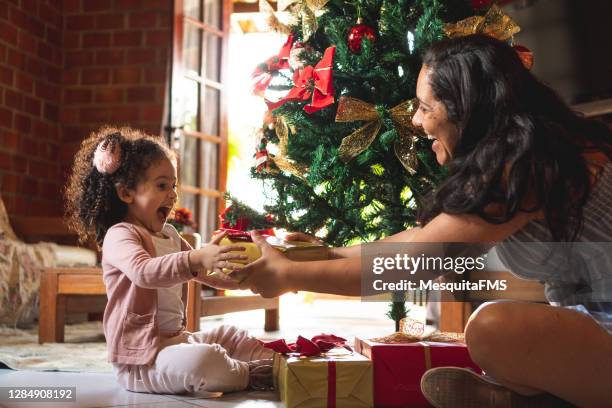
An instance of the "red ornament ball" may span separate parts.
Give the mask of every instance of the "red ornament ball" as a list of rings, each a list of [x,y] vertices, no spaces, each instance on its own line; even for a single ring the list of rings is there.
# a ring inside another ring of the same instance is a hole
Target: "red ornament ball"
[[[368,38],[371,43],[376,42],[376,34],[374,29],[364,24],[359,23],[350,29],[348,37],[348,46],[351,51],[356,54],[361,53],[361,47],[363,38]]]

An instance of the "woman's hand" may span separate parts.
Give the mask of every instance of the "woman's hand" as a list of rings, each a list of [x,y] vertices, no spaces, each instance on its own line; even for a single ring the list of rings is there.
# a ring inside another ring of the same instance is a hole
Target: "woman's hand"
[[[319,245],[324,245],[323,241],[320,240],[316,237],[312,235],[300,232],[294,232],[286,235],[285,240],[290,241],[294,241],[307,242]]]
[[[253,231],[251,234],[253,241],[262,250],[262,256],[257,260],[249,264],[237,271],[233,272],[229,275],[240,282],[240,289],[249,289],[255,293],[259,293],[262,297],[269,298],[278,296],[286,292],[294,290],[290,284],[290,279],[291,275],[296,269],[296,262],[290,260],[280,252],[267,243],[265,239],[257,233]]]

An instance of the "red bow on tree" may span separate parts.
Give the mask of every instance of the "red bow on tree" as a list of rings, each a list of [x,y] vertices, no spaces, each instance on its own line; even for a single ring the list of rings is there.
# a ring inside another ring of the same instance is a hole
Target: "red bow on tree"
[[[264,344],[265,347],[282,354],[297,353],[301,356],[316,356],[329,351],[334,348],[339,347],[345,348],[350,351],[352,351],[351,347],[346,344],[346,339],[330,334],[321,334],[309,340],[299,335],[295,343],[287,344],[284,339],[282,339],[270,342]]]
[[[334,103],[334,91],[332,77],[332,70],[333,58],[335,51],[335,47],[331,46],[326,49],[322,59],[317,63],[315,67],[307,66],[294,72],[294,86],[285,97],[276,102],[272,102],[266,101],[269,109],[275,109],[280,106],[289,101],[307,101],[312,97],[312,102],[303,108],[308,113],[312,113],[328,106]]]
[[[286,41],[277,55],[275,55],[269,58],[263,63],[258,65],[253,72],[251,76],[252,80],[252,91],[255,95],[259,95],[263,94],[269,85],[272,79],[272,74],[282,69],[289,69],[290,67],[288,61],[293,43],[294,39],[294,35],[289,35]]]

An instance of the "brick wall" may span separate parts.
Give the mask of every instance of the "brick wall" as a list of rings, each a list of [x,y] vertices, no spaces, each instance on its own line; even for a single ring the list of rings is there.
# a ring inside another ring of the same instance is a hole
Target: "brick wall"
[[[70,163],[82,139],[103,124],[128,125],[159,135],[162,124],[168,61],[170,53],[172,0],[68,0],[58,1],[14,0],[0,3],[0,159],[0,175],[3,195],[9,214],[61,215],[61,190],[68,175]]]
[[[54,1],[18,1],[0,1],[0,178],[2,195],[9,212],[17,214],[50,214],[59,208],[60,171],[57,159],[61,144],[60,126],[58,122],[60,101],[61,65],[61,28],[62,24],[61,7]]]

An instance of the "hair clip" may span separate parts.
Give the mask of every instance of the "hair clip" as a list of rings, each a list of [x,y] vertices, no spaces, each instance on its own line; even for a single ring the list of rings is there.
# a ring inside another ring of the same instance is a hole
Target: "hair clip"
[[[119,167],[121,163],[121,147],[117,140],[112,140],[111,137],[118,134],[114,134],[109,136],[99,143],[95,151],[93,159],[93,164],[100,173],[105,174],[113,174]]]

